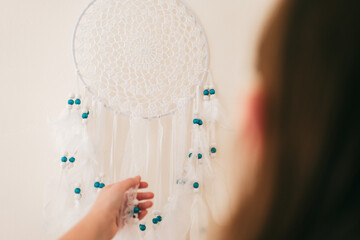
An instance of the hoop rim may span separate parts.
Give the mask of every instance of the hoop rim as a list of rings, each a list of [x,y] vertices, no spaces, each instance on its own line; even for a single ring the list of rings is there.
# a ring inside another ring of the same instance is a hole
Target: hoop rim
[[[178,103],[175,108],[170,111],[166,113],[155,116],[142,116],[130,115],[124,112],[115,109],[111,106],[105,102],[91,90],[85,81],[79,69],[77,61],[75,54],[75,40],[78,28],[81,21],[83,17],[87,11],[97,0],[92,0],[84,9],[81,13],[75,25],[72,38],[72,54],[74,66],[76,71],[77,75],[85,88],[95,100],[103,104],[104,107],[107,108],[113,112],[118,115],[122,115],[126,117],[131,118],[138,117],[144,119],[152,119],[159,118],[174,114],[180,108]],[[201,87],[207,77],[209,68],[209,49],[208,40],[203,27],[201,23],[193,11],[181,0],[175,0],[184,6],[186,10],[194,19],[196,24],[199,26],[201,34],[205,42],[205,54],[206,56],[204,73],[200,82],[196,87],[197,88]],[[190,101],[195,98],[197,91],[196,91],[189,97],[188,97],[184,104],[185,105],[189,104]]]

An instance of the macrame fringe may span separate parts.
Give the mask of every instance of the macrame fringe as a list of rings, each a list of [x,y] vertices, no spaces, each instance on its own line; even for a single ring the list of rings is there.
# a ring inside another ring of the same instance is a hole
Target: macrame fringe
[[[185,100],[178,103],[178,110],[170,119],[169,127],[164,126],[162,118],[152,120],[130,117],[128,121],[129,127],[128,132],[119,132],[119,126],[120,122],[118,116],[114,116],[110,148],[108,161],[106,156],[107,148],[105,131],[106,123],[106,111],[103,105],[85,97],[70,95],[67,109],[63,110],[58,118],[52,122],[54,129],[56,148],[59,155],[59,173],[49,185],[46,196],[45,210],[48,223],[54,223],[49,228],[66,230],[85,215],[95,200],[99,191],[106,183],[110,183],[138,175],[147,178],[154,175],[151,171],[155,170],[155,201],[153,214],[148,214],[147,220],[138,221],[135,209],[137,204],[136,195],[137,189],[132,189],[127,192],[123,210],[119,217],[119,224],[125,226],[117,234],[114,239],[167,239],[184,240],[189,236],[191,240],[206,239],[209,213],[217,223],[227,218],[224,209],[228,193],[225,182],[225,176],[221,165],[216,158],[217,153],[215,128],[221,117],[219,102],[216,97],[214,85],[210,77],[202,91],[197,87],[191,111],[188,104]],[[165,160],[169,161],[169,199],[164,205],[162,202],[163,193],[164,166]],[[171,131],[171,136],[168,141],[171,150],[169,156],[164,156],[163,145],[166,131]],[[122,158],[117,152],[120,142],[124,142],[124,149]],[[157,128],[156,141],[152,137],[154,128]],[[156,159],[153,166],[151,155]],[[78,98],[82,103],[75,104]],[[126,137],[125,141],[118,140]]]

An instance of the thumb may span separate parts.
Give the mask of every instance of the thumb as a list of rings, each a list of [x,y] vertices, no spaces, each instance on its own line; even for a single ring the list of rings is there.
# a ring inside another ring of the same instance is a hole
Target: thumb
[[[136,176],[138,177],[130,178],[126,179],[116,184],[117,186],[118,187],[124,190],[125,191],[126,191],[131,188],[136,187],[140,184],[141,178],[140,176]]]

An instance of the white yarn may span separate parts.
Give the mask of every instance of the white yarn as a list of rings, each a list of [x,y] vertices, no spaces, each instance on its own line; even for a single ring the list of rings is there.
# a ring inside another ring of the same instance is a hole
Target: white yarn
[[[55,140],[58,154],[59,174],[49,186],[45,208],[49,223],[54,223],[53,228],[65,230],[85,215],[95,200],[100,189],[95,187],[94,183],[110,183],[138,175],[148,178],[154,175],[151,171],[155,169],[155,186],[154,212],[139,222],[132,212],[137,202],[136,197],[137,189],[132,189],[127,192],[120,218],[122,230],[118,232],[114,239],[140,239],[151,240],[164,239],[185,240],[189,234],[191,240],[205,239],[208,222],[208,206],[214,218],[222,219],[221,198],[219,194],[227,194],[221,187],[223,182],[218,180],[222,175],[222,170],[210,148],[216,146],[215,124],[221,118],[220,107],[215,95],[203,96],[201,84],[206,80],[208,69],[208,47],[205,34],[195,15],[181,0],[93,0],[81,15],[74,31],[73,46],[74,61],[78,76],[85,86],[83,98],[78,94],[69,95],[70,99],[80,98],[83,103],[73,105],[69,104],[54,123]],[[112,110],[113,123],[111,141],[105,133],[108,112],[105,108]],[[170,185],[168,201],[164,203],[162,197],[166,195],[163,186],[168,175]],[[118,114],[127,115],[129,128],[121,130],[120,125],[123,121]],[[75,163],[61,163],[60,158],[66,154],[66,158],[75,157]],[[208,78],[203,87],[214,88],[213,80]],[[170,154],[162,148],[166,144],[171,146]],[[140,231],[139,224],[146,224],[146,231]],[[152,218],[159,217],[163,219],[159,222],[152,222]],[[193,119],[200,119],[202,124],[193,124]],[[74,193],[75,188],[81,188],[81,193]],[[89,117],[81,116],[89,110]],[[162,117],[172,114],[172,118],[168,119]],[[170,160],[169,169],[163,169]],[[123,147],[122,156],[117,150]],[[193,186],[194,182],[199,183],[199,188]],[[92,98],[86,97],[89,92]],[[188,157],[190,147],[191,157]]]
[[[75,28],[73,40],[73,53],[75,65],[80,78],[90,93],[113,111],[128,116],[138,116],[146,118],[151,118],[171,114],[176,110],[179,99],[191,99],[195,94],[196,87],[200,85],[206,77],[208,66],[208,46],[205,34],[202,27],[194,14],[181,0],[96,0],[91,2],[81,15]]]

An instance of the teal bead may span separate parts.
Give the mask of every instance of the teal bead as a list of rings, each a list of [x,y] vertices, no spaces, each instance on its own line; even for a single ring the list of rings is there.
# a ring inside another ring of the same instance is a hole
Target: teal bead
[[[189,158],[191,158],[192,154],[191,152],[189,155]]]
[[[69,105],[73,105],[74,104],[74,100],[70,99],[69,98],[68,103]]]
[[[202,158],[202,154],[200,152],[198,155],[198,159],[201,159]]]
[[[72,158],[69,158],[69,162],[71,162],[71,163],[75,162],[75,158],[74,157],[70,157]]]
[[[76,105],[80,105],[81,104],[81,100],[80,99],[76,99],[75,102]]]
[[[67,157],[63,156],[61,159],[62,162],[67,162]]]
[[[139,213],[140,210],[139,207],[134,207],[133,213],[134,212],[135,213]]]
[[[139,224],[139,227],[141,231],[145,231],[146,230],[146,226],[142,224]]]
[[[211,153],[216,153],[217,149],[214,147],[211,148]]]
[[[193,184],[193,188],[197,189],[198,187],[199,189],[199,183],[198,182],[194,182]]]
[[[207,89],[203,91],[203,93],[205,96],[209,95],[209,90]]]
[[[104,183],[100,183],[99,186],[99,188],[104,188],[105,186],[105,184]]]
[[[88,113],[83,113],[82,116],[83,119],[87,119],[88,117]]]
[[[161,216],[157,216],[157,221],[160,222],[162,221],[162,217]]]
[[[210,89],[210,94],[213,95],[215,94],[215,89]]]
[[[76,193],[74,194],[80,194],[81,190],[80,188],[75,188],[74,192]]]
[[[95,188],[99,188],[100,184],[99,182],[95,182],[94,185]]]
[[[193,119],[193,124],[197,124],[201,126],[203,123],[204,122],[200,119]]]
[[[157,224],[158,223],[158,219],[157,218],[153,218],[152,220],[153,224]]]

